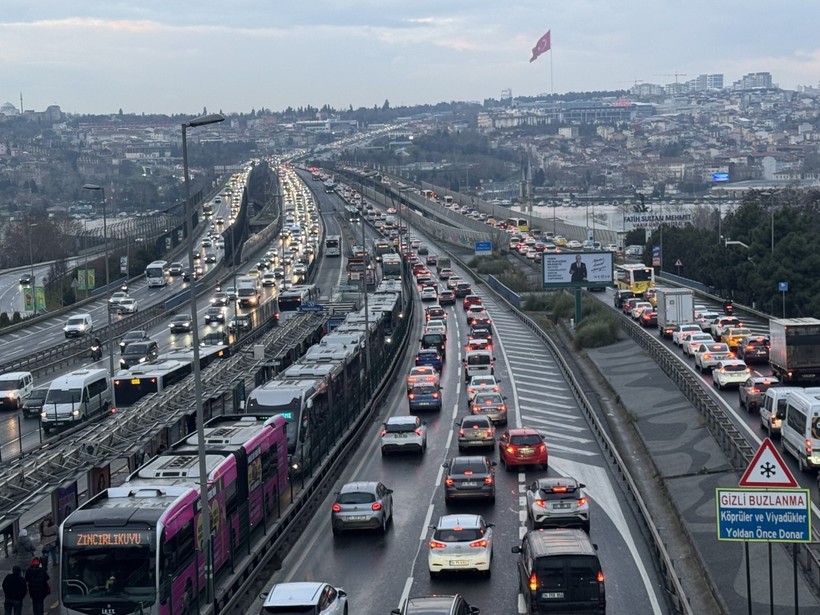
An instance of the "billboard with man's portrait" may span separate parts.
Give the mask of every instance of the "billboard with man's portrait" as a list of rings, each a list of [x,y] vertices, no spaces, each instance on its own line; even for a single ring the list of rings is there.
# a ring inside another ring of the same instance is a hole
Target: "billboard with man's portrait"
[[[600,287],[612,284],[614,256],[613,252],[591,251],[584,252],[566,252],[554,253],[546,252],[542,253],[542,279],[544,288],[579,287]]]

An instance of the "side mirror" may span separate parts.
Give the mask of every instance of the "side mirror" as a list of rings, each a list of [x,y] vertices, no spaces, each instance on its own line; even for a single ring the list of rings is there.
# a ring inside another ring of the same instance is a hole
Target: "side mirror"
[[[493,523],[487,523],[487,527],[495,527],[495,524]]]
[[[426,427],[427,423],[426,421],[422,421],[422,425],[425,425]]]
[[[391,489],[387,489],[386,488],[385,493],[389,495],[394,493],[395,492]]]
[[[442,467],[445,468],[449,468],[449,463],[445,462],[443,464],[442,462]]]
[[[497,462],[496,461],[492,461],[491,464],[493,467],[497,466]]]
[[[581,488],[585,488],[586,486],[585,484],[581,483],[579,483],[578,487]]]

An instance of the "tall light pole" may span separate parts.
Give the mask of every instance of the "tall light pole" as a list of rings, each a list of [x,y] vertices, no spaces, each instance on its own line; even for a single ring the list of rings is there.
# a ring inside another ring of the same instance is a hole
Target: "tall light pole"
[[[196,292],[196,283],[192,276],[190,291],[190,306],[191,310],[193,367],[195,396],[200,484],[200,498],[202,538],[202,548],[204,560],[206,599],[206,603],[212,603],[214,594],[214,580],[211,541],[211,527],[205,442],[202,381],[201,377]],[[187,129],[223,122],[225,118],[219,114],[211,114],[195,118],[181,125],[182,133],[182,147],[185,193],[185,230],[187,234],[189,262],[193,270],[195,245],[192,226],[193,208],[190,193],[190,183],[187,147]]]
[[[36,316],[37,314],[36,282],[34,271],[33,262],[32,239],[32,233],[31,228],[38,225],[35,223],[27,223],[28,237],[28,243],[30,262],[30,269],[31,281],[30,281],[32,301],[33,311],[33,315]]]
[[[107,228],[107,214],[105,193],[103,186],[95,184],[85,184],[83,188],[89,190],[98,191],[101,195],[103,215],[104,245],[105,256],[104,261],[106,288],[106,297],[110,291],[109,254]],[[109,373],[111,378],[115,376],[114,366],[111,311],[106,300],[107,327],[106,334],[106,341],[108,349],[109,365]]]

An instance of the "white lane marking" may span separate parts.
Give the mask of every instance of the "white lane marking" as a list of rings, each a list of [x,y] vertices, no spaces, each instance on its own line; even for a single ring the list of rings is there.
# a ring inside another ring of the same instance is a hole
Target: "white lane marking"
[[[513,395],[513,407],[514,423],[516,427],[522,427],[521,418],[518,405],[519,407],[518,393],[513,372],[512,369],[508,369],[508,375]],[[509,365],[509,361],[507,353],[504,346],[504,342],[500,338],[496,341],[504,359],[505,364]]]
[[[398,607],[400,610],[405,603],[406,603],[409,598],[409,594],[412,587],[413,581],[413,576],[407,578],[401,595]]]
[[[551,412],[557,416],[566,416],[567,411],[575,410],[577,406],[569,404],[563,404],[552,400],[556,398],[563,399],[559,396],[555,395],[543,396],[551,398],[548,403],[550,408],[555,408],[556,412]],[[529,403],[521,403],[520,406],[531,411],[551,413],[544,409],[544,399],[534,400],[530,398],[525,398],[521,397],[521,399]],[[531,401],[539,404],[536,406],[532,405]],[[580,417],[569,417],[572,418],[582,418]]]
[[[431,523],[432,515],[434,510],[434,506],[432,502],[431,502],[428,508],[422,528],[419,540],[422,541],[426,540],[427,532]]]
[[[558,444],[553,441],[548,445],[548,451],[555,451],[555,450],[570,454],[591,457],[600,458],[600,452],[596,452],[578,449],[577,447],[571,447]],[[549,434],[549,439],[559,437],[555,434]],[[552,460],[552,456],[550,454],[550,464]]]
[[[544,377],[545,375],[554,376],[558,376],[559,373],[557,369],[550,369],[554,365],[541,364],[531,359],[527,361],[515,362],[511,363],[516,366],[519,373],[524,374],[532,374],[538,377]],[[559,378],[556,378],[555,381],[563,381]]]
[[[613,490],[604,468],[599,467],[573,461],[569,459],[550,457],[550,465],[563,476],[571,476],[586,484],[586,493],[598,503],[603,513],[607,515],[615,526],[626,544],[641,578],[653,612],[659,615],[663,612],[658,601],[653,584],[644,565],[636,545],[631,529],[624,516],[620,500]]]
[[[566,423],[569,420],[573,420],[584,421],[579,417],[567,417],[559,413],[550,413],[556,415],[557,415],[558,421],[556,421],[529,414],[527,416],[528,421],[533,421],[541,424],[545,426],[552,426],[554,429],[561,430],[565,429],[569,431],[578,433],[579,432],[589,433],[589,427],[580,427]],[[541,411],[531,411],[541,413]]]

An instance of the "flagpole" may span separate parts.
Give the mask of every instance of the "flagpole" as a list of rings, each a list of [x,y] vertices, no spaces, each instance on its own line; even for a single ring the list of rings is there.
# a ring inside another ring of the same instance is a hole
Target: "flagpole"
[[[550,52],[550,80],[551,92],[551,96],[554,96],[554,92],[553,71],[553,51],[551,47]]]

